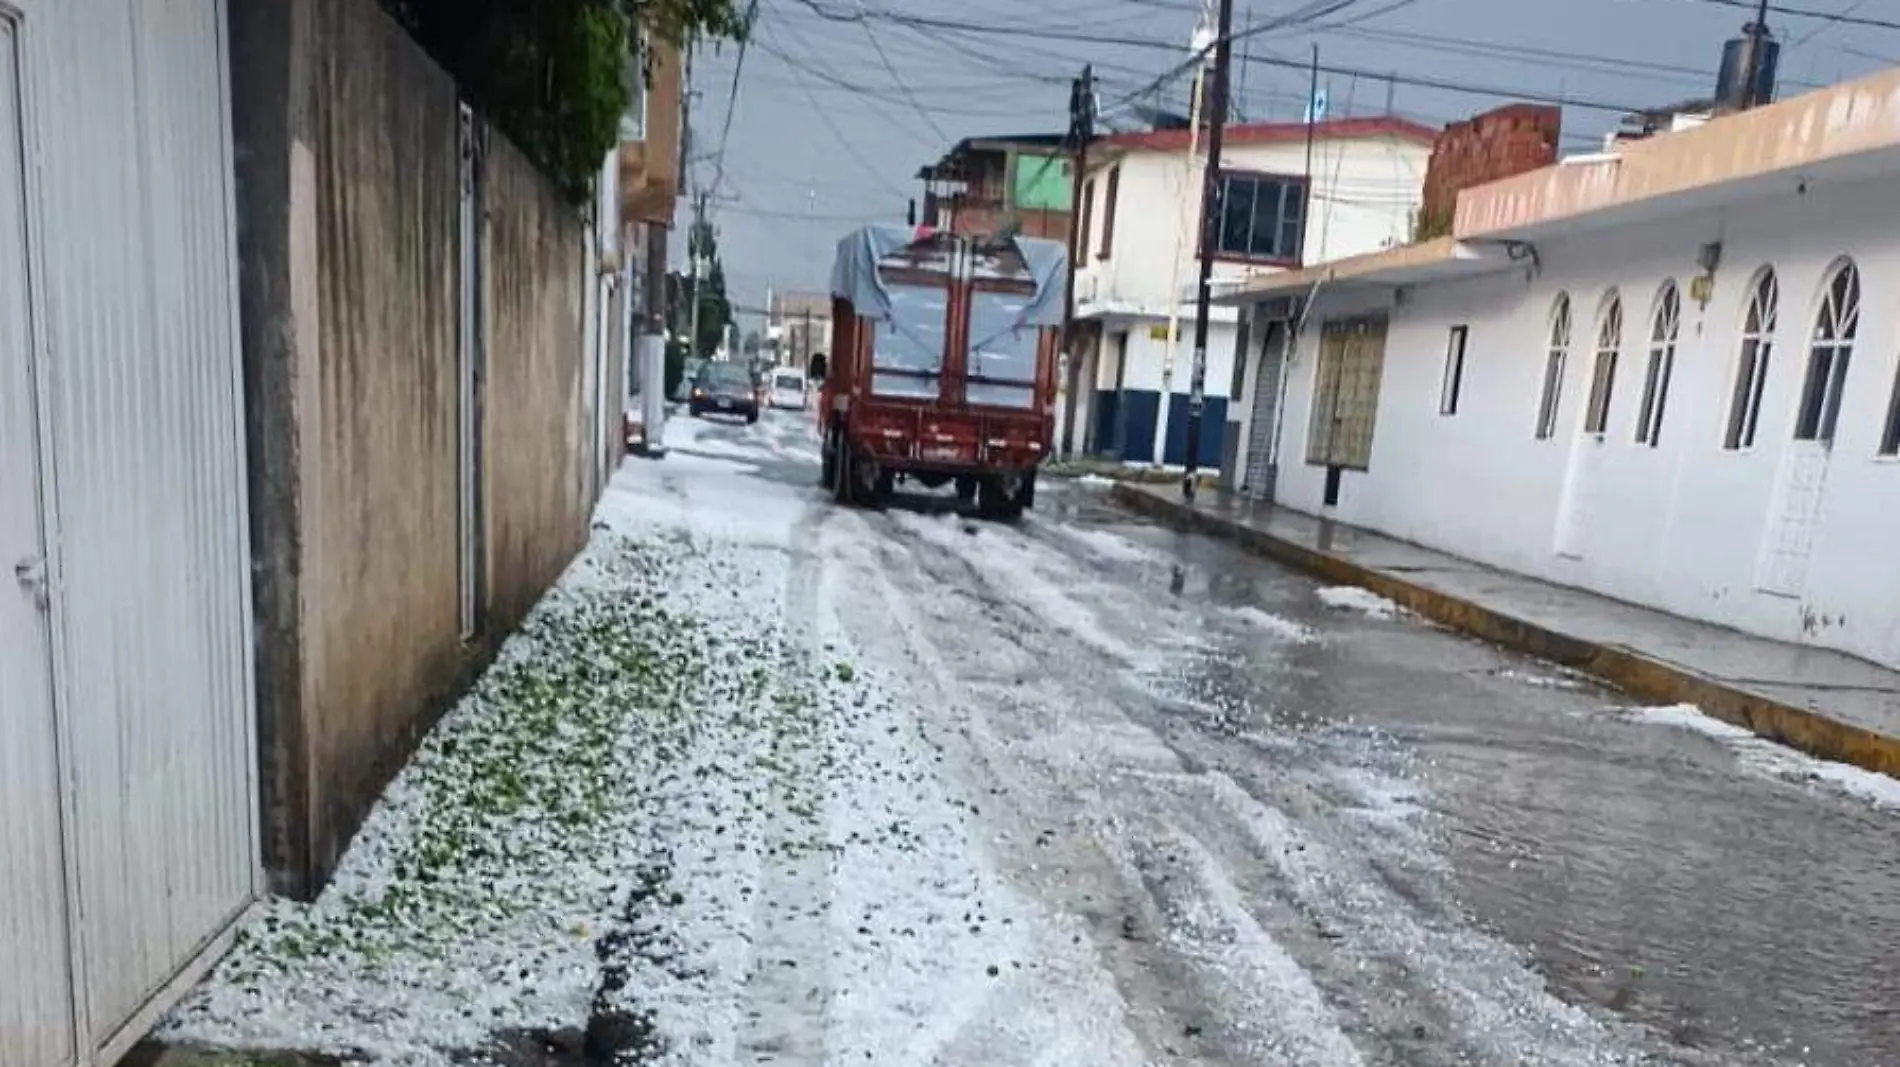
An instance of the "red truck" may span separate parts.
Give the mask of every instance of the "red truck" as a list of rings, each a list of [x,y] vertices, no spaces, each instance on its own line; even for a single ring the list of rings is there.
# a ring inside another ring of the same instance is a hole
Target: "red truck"
[[[1034,502],[1037,469],[1050,452],[1056,395],[1056,366],[1068,268],[1065,248],[1060,242],[1012,235],[984,241],[926,228],[866,227],[841,240],[832,274],[833,346],[827,359],[819,413],[824,481],[841,503],[880,505],[898,480],[914,480],[931,489],[955,482],[959,497],[990,518],[1013,519]]]

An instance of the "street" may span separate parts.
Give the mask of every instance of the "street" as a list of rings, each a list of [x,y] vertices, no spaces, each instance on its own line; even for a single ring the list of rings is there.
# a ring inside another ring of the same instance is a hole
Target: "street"
[[[367,826],[326,898],[310,908],[281,904],[169,1023],[170,1039],[392,1062],[587,1062],[1006,1065],[1866,1064],[1895,1062],[1900,1028],[1900,789],[1709,728],[1688,709],[1636,709],[1591,682],[1431,627],[1360,591],[1329,588],[1216,542],[1136,522],[1091,484],[1050,482],[1020,526],[964,520],[947,495],[898,499],[884,512],[843,510],[819,490],[809,416],[773,410],[757,425],[673,419],[664,461],[628,461],[601,507],[593,548],[491,677],[560,644],[563,603],[588,623],[560,683],[519,682],[552,708],[571,695],[592,712],[512,742],[504,801],[459,799],[473,735],[501,699],[488,682],[434,736]],[[475,873],[486,888],[443,894],[428,887]],[[460,827],[452,837],[420,830],[438,816]]]

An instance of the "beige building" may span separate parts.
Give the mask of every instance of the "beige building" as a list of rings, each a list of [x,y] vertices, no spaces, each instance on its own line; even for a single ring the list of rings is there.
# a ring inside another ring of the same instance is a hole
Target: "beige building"
[[[814,354],[829,353],[832,339],[832,301],[827,293],[787,292],[773,295],[768,312],[767,337],[776,341],[779,364],[808,369]]]

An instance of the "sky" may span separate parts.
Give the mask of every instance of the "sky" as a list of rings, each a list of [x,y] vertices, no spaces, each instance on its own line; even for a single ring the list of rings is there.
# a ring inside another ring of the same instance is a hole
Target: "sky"
[[[903,220],[910,200],[923,198],[916,172],[965,136],[1064,131],[1070,82],[1086,63],[1095,67],[1104,114],[1118,128],[1142,128],[1137,104],[1184,112],[1188,75],[1154,83],[1187,61],[1198,0],[759,0],[754,31],[745,46],[700,47],[691,69],[689,184],[707,191],[731,297],[745,327],[758,321],[743,309],[763,307],[768,289],[823,289],[838,236],[866,222]],[[1753,17],[1754,0],[1330,0],[1331,12],[1316,20],[1276,25],[1315,0],[1233,0],[1235,28],[1273,26],[1236,45],[1236,100],[1244,120],[1298,121],[1306,99],[1311,49],[1317,43],[1331,116],[1395,113],[1439,126],[1514,100],[1564,101],[1564,151],[1588,151],[1625,111],[1712,95],[1723,43]],[[1780,97],[1900,64],[1900,3],[1895,0],[1774,0],[1767,22],[1782,44]],[[682,195],[676,225],[682,235],[693,201]]]

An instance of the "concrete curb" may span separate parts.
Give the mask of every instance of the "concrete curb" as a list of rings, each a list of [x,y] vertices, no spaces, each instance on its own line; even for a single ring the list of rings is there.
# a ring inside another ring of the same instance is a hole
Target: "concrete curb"
[[[1120,468],[1072,465],[1065,463],[1047,463],[1042,468],[1042,474],[1048,477],[1069,480],[1093,476],[1119,483],[1146,485],[1179,485],[1183,476],[1182,472],[1144,468]],[[1197,484],[1204,489],[1213,490],[1218,483],[1218,474],[1210,472],[1197,473]]]
[[[1694,704],[1707,714],[1809,754],[1900,778],[1900,740],[1742,689],[1624,647],[1607,645],[1566,634],[1199,510],[1126,484],[1110,490],[1118,501],[1132,510],[1236,543],[1247,550],[1337,584],[1361,586],[1420,615],[1460,631],[1592,675],[1633,696],[1658,702]]]

